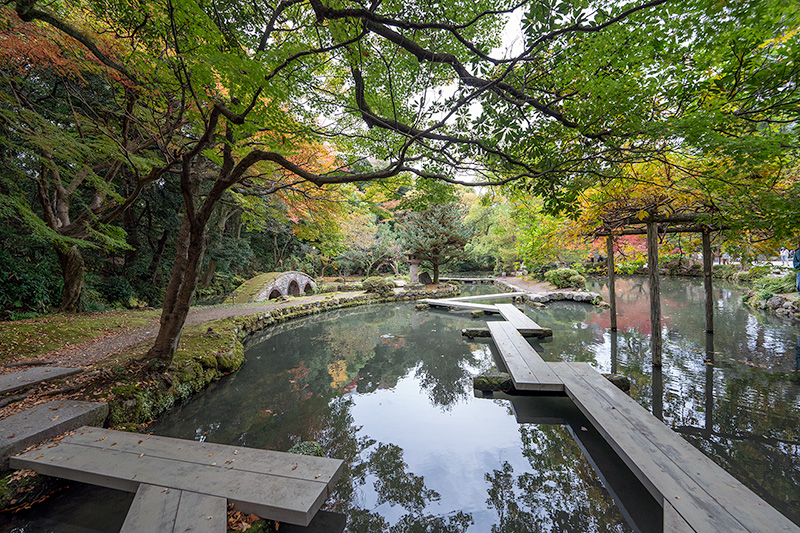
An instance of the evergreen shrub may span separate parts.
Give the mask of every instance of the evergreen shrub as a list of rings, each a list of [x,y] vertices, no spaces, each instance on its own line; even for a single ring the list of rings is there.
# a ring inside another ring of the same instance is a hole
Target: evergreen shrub
[[[544,275],[544,279],[558,288],[569,288],[567,287],[582,288],[585,286],[585,278],[579,274],[576,270],[569,268],[559,268],[546,272]]]
[[[377,276],[373,276],[365,279],[362,283],[363,290],[364,290],[368,293],[376,293],[383,297],[387,296],[393,293],[394,284],[393,282]]]

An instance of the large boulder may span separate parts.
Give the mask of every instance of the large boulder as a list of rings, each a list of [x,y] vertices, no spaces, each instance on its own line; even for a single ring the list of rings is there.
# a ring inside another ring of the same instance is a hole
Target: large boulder
[[[421,272],[419,276],[419,283],[427,285],[433,283],[431,276],[428,272]]]

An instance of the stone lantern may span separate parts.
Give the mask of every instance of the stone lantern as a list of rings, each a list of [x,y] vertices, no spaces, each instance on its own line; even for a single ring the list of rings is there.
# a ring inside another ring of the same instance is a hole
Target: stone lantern
[[[419,273],[418,269],[421,261],[415,254],[412,253],[408,255],[408,262],[410,266],[410,283],[419,283]]]

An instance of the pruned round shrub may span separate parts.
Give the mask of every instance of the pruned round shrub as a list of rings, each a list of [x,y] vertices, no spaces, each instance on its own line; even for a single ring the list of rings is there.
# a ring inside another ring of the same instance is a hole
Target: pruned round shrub
[[[393,293],[394,283],[379,276],[373,276],[365,279],[362,283],[363,290],[369,293],[376,293],[383,297],[387,296]]]
[[[544,275],[545,280],[558,288],[566,288],[570,287],[577,288],[583,288],[585,285],[585,278],[575,270],[570,268],[559,268],[553,270],[547,271]]]

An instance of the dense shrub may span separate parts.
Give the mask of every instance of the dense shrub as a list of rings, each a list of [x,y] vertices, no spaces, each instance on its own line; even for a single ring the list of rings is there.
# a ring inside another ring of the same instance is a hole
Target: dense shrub
[[[549,282],[558,288],[568,288],[566,287],[583,288],[585,285],[585,278],[575,270],[570,268],[561,268],[547,271],[544,275],[545,280]]]
[[[126,278],[119,276],[112,276],[100,280],[96,285],[96,289],[105,301],[111,304],[119,302],[127,303],[134,295],[134,291],[130,283]]]
[[[375,293],[381,296],[387,296],[393,293],[394,284],[393,282],[377,276],[365,278],[362,284],[364,290],[369,293]]]

